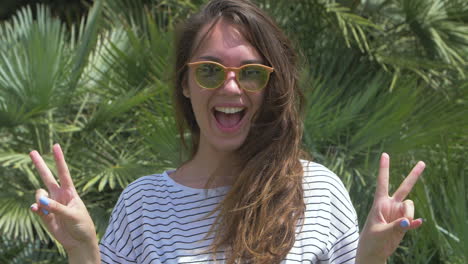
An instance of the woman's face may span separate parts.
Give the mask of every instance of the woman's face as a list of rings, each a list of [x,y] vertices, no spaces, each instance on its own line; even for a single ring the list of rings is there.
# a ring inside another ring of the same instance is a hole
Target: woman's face
[[[252,122],[252,118],[262,104],[264,91],[254,92],[248,92],[240,88],[234,72],[228,72],[226,79],[219,88],[210,90],[202,88],[196,83],[193,69],[189,69],[187,86],[183,88],[184,95],[190,99],[197,123],[200,129],[199,151],[204,148],[213,150],[217,152],[231,152],[239,148],[246,139]],[[242,35],[236,26],[220,20],[207,35],[192,58],[191,62],[202,61],[215,61],[227,67],[239,67],[245,64],[254,63],[265,64],[258,52]],[[199,38],[205,34],[210,25],[206,25]]]

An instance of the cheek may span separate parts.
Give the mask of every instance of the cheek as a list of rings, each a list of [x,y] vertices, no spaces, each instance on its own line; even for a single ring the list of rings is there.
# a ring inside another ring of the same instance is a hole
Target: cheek
[[[262,106],[264,100],[265,92],[263,91],[260,92],[255,94],[252,94],[251,98],[251,102],[253,106],[256,111]]]
[[[253,94],[250,99],[253,106],[253,109],[251,119],[252,117],[251,122],[253,123],[257,123],[255,122],[259,121],[260,116],[263,116],[267,113],[263,111],[267,111],[266,109],[262,109],[263,106],[264,108],[264,102],[266,94],[265,91],[261,91],[261,92],[257,94]]]
[[[208,101],[210,96],[209,92],[200,88],[195,84],[191,81],[189,81],[189,86],[187,89],[191,103],[193,112],[194,112],[197,119],[201,118],[205,118],[201,115],[206,115],[208,105]]]

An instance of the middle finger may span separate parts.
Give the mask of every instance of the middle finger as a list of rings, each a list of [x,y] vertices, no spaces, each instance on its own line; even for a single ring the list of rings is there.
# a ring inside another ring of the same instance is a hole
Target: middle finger
[[[53,192],[55,190],[59,188],[59,186],[52,173],[46,164],[41,156],[38,152],[34,150],[35,151],[31,151],[30,156],[44,183],[49,191],[49,192]]]
[[[394,199],[399,202],[403,201],[412,189],[425,167],[425,163],[421,161],[419,161],[415,166],[410,173],[401,184],[393,196]]]
[[[63,153],[59,144],[55,144],[53,147],[54,156],[57,168],[61,186],[63,188],[74,188],[73,182],[70,175],[68,167],[65,161]]]

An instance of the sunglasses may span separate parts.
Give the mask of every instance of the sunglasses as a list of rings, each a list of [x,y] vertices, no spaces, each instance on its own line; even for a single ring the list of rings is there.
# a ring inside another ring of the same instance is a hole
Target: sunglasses
[[[265,88],[269,80],[270,75],[274,70],[273,68],[260,64],[247,64],[240,67],[226,67],[219,63],[211,61],[200,61],[198,62],[186,63],[189,67],[194,69],[195,80],[200,87],[207,89],[215,89],[220,87],[225,81],[227,77],[227,73],[231,71],[235,72],[236,79],[240,87],[247,91],[256,92]]]

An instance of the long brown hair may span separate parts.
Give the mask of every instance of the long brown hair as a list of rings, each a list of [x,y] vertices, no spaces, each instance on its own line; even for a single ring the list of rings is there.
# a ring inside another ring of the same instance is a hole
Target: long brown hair
[[[189,18],[178,30],[176,36],[176,58],[174,99],[180,135],[184,145],[186,130],[190,130],[192,158],[198,148],[200,131],[195,119],[190,100],[183,95],[182,90],[187,81],[187,65],[198,46],[202,44],[203,38],[198,35],[203,27],[212,23],[211,27],[221,19],[238,26],[244,36],[257,50],[269,65],[275,69],[266,88],[263,104],[257,113],[245,142],[237,151],[240,161],[241,172],[237,177],[231,189],[216,209],[219,213],[210,232],[215,234],[211,251],[225,250],[228,264],[238,261],[253,263],[278,263],[285,258],[295,242],[295,237],[304,215],[305,207],[303,193],[303,171],[300,159],[303,153],[301,149],[303,95],[298,86],[297,57],[289,40],[269,16],[248,0],[213,0],[204,6],[201,11]]]

